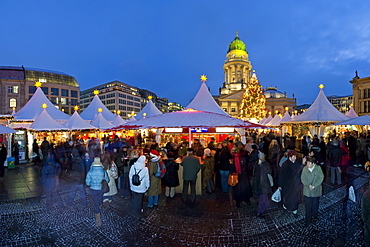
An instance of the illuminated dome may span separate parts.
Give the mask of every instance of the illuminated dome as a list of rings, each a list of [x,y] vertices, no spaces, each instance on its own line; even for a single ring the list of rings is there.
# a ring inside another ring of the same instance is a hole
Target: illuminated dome
[[[245,43],[241,40],[239,39],[238,34],[237,32],[235,39],[230,43],[228,52],[235,50],[241,50],[246,52],[246,47]]]
[[[265,91],[264,92],[264,96],[265,94],[266,98],[284,98],[286,97],[285,93],[281,93],[283,92],[278,91],[276,87],[267,87]]]

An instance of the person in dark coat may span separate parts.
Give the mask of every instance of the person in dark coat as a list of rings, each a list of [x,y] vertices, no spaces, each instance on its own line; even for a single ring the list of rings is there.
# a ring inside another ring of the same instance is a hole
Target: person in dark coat
[[[12,146],[12,158],[13,156],[15,160],[14,160],[15,162],[14,163],[16,166],[19,165],[19,145],[18,141],[13,141]]]
[[[220,174],[221,182],[221,187],[223,192],[229,192],[228,178],[230,171],[230,160],[232,160],[232,156],[227,145],[227,143],[228,142],[224,141],[222,143],[222,148],[218,156],[218,166]]]
[[[80,198],[82,207],[86,207],[87,205],[85,186],[85,176],[86,172],[85,170],[85,166],[79,153],[79,151],[75,145],[74,144],[72,151],[71,150],[72,156],[72,163],[71,168],[68,172],[67,174],[68,174],[69,181],[71,185],[71,190],[67,201],[67,205],[71,205],[74,199],[77,192],[78,190],[80,193]]]
[[[166,172],[162,180],[162,184],[166,187],[165,193],[166,197],[173,198],[175,195],[175,188],[180,185],[179,184],[178,169],[179,171],[179,164],[174,161],[175,153],[171,151],[167,153],[167,159],[163,158],[164,162],[166,166]]]
[[[272,193],[271,185],[269,179],[268,174],[271,176],[272,171],[270,165],[266,160],[265,162],[265,157],[264,153],[260,152],[258,154],[259,159],[257,163],[255,165],[253,181],[253,186],[257,192],[259,196],[258,209],[257,217],[262,218],[265,216],[263,215],[266,211],[269,205],[269,200],[268,195]]]
[[[40,149],[36,139],[34,139],[32,146],[32,150],[35,154],[36,155],[33,160],[35,162],[33,163],[39,164],[41,162],[40,155]]]
[[[0,177],[4,177],[5,169],[5,168],[4,164],[7,158],[7,150],[4,144],[2,143],[0,143]]]
[[[41,172],[42,174],[42,182],[44,190],[46,194],[46,208],[47,210],[51,210],[52,206],[52,198],[54,198],[59,208],[64,209],[64,204],[59,193],[59,175],[61,171],[61,168],[59,163],[55,161],[54,154],[50,152],[46,155],[46,160],[43,167]]]
[[[183,168],[183,181],[182,200],[185,202],[187,198],[189,185],[190,185],[191,195],[191,202],[195,203],[196,195],[196,183],[197,175],[201,167],[201,165],[198,158],[192,154],[194,150],[192,148],[188,148],[187,153],[188,155],[183,158],[181,163],[179,164],[184,167]]]
[[[49,142],[48,142],[46,137],[44,137],[44,141],[40,144],[42,145],[40,146],[43,158],[43,163],[45,162],[48,154],[51,150],[51,147]]]
[[[242,202],[245,201],[250,206],[250,199],[252,196],[252,192],[249,180],[247,176],[246,167],[247,169],[249,159],[248,152],[244,148],[244,144],[238,141],[234,145],[231,152],[233,157],[233,165],[230,172],[234,172],[238,173],[238,182],[233,188],[233,198],[236,202],[236,208],[240,208]]]
[[[131,194],[130,190],[129,179],[128,175],[130,170],[129,161],[130,155],[128,150],[128,146],[124,145],[122,148],[117,154],[115,158],[115,162],[118,168],[119,174],[118,182],[119,194],[120,196],[125,198],[126,199],[130,198]]]
[[[300,202],[301,192],[301,164],[297,160],[297,154],[294,150],[288,151],[288,160],[285,161],[280,171],[278,184],[281,191],[282,200],[283,204],[283,208],[293,212],[296,215],[298,212],[298,206]]]
[[[341,184],[341,172],[340,168],[341,162],[341,157],[342,155],[338,140],[334,139],[330,144],[329,142],[328,151],[328,155],[327,155],[330,165],[330,172],[331,182],[333,185],[336,181],[339,184]]]

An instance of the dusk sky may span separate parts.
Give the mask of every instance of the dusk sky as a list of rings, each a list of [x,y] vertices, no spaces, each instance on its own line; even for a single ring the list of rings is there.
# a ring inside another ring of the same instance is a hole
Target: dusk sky
[[[349,82],[355,75],[356,69],[361,77],[370,77],[370,0],[352,1],[344,0],[278,1],[274,0],[254,1],[175,1],[159,1],[154,0],[130,1],[117,0],[103,1],[83,0],[43,1],[2,0],[0,6],[1,15],[0,30],[0,66],[21,66],[59,71],[74,76],[78,82],[82,90],[116,80],[144,89],[152,91],[157,95],[187,106],[196,94],[201,84],[200,75],[205,74],[209,78],[207,84],[213,95],[217,95],[223,82],[223,66],[229,44],[235,37],[235,31],[238,30],[240,39],[246,44],[251,63],[263,88],[276,85],[279,91],[286,92],[288,97],[296,96],[298,105],[313,102],[319,91],[319,84],[324,83],[325,95],[352,95],[352,86]]]

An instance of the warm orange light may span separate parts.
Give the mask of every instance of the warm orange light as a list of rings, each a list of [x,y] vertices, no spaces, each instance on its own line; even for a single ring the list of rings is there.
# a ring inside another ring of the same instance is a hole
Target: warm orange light
[[[207,81],[207,79],[208,79],[206,75],[204,75],[204,74],[200,76],[200,80],[203,82]]]
[[[74,110],[76,111],[80,108],[77,106],[78,105],[74,106]]]
[[[121,111],[119,110],[118,109],[117,114],[120,115]]]
[[[102,112],[102,108],[98,108],[98,112],[102,113],[100,112]]]
[[[321,83],[319,86],[320,89],[323,89],[324,87],[323,83],[322,85]]]
[[[290,109],[287,107],[285,107],[285,111],[288,111]]]
[[[95,90],[93,91],[94,95],[98,95],[99,94],[99,90]]]
[[[48,107],[46,103],[43,103],[42,106],[43,109],[46,109]]]
[[[152,96],[148,96],[148,99],[151,100],[152,100],[153,97]]]

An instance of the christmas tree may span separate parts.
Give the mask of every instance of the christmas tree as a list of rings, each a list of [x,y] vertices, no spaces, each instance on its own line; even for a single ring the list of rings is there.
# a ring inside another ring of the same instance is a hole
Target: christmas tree
[[[266,100],[262,87],[259,83],[259,82],[255,73],[255,71],[253,71],[252,77],[247,85],[246,89],[243,95],[241,104],[240,109],[240,118],[245,120],[249,120],[253,119],[260,120],[265,116],[266,112],[265,106],[266,102]]]

